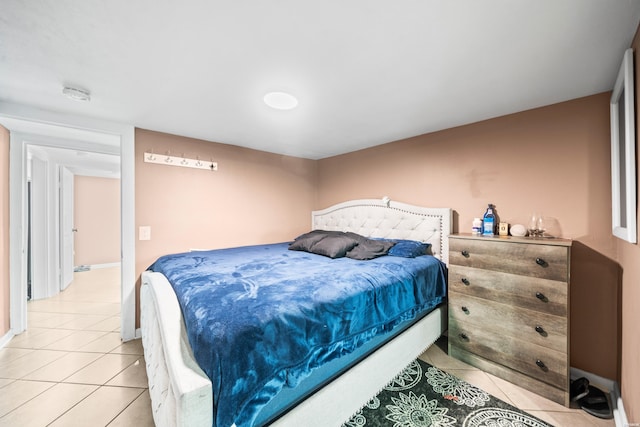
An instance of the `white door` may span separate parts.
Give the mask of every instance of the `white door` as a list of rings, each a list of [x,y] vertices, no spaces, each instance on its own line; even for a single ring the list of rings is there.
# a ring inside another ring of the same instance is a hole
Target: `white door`
[[[73,216],[74,202],[74,174],[64,167],[60,167],[60,230],[60,270],[61,274],[60,289],[65,290],[73,280],[74,260],[74,220]]]
[[[47,197],[47,183],[48,163],[34,156],[31,161],[31,246],[31,291],[32,299],[36,300],[49,297],[48,282],[48,264],[49,260],[48,251],[48,238],[47,215],[48,210]]]

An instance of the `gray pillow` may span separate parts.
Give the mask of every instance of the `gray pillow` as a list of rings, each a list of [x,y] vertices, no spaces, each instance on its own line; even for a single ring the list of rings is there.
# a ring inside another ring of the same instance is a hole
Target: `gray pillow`
[[[314,244],[309,251],[315,254],[322,255],[332,258],[339,258],[343,257],[359,243],[352,237],[342,234],[332,234],[326,236]]]
[[[395,241],[377,240],[373,240],[352,232],[329,231],[323,230],[315,230],[298,236],[289,246],[290,250],[304,251],[333,258],[347,257],[359,260],[367,260],[379,257],[387,254],[391,248],[395,245]]]
[[[395,243],[390,241],[373,240],[364,238],[359,241],[357,245],[346,254],[347,257],[358,260],[368,260],[383,256],[388,254],[389,250],[393,247]]]
[[[332,232],[321,230],[313,230],[313,231],[303,234],[299,236],[290,244],[288,249],[293,250],[311,252],[313,245],[323,239]]]

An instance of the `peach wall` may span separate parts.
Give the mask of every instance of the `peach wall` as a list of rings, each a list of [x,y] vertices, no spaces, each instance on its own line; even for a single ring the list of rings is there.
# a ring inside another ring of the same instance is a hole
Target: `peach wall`
[[[636,244],[631,244],[616,238],[619,260],[622,270],[622,359],[621,390],[629,422],[640,422],[640,335],[637,328],[640,323],[640,316],[637,305],[640,301],[640,247]],[[640,120],[640,110],[638,103],[640,96],[640,62],[638,58],[640,51],[640,26],[631,46],[634,50],[634,57],[636,113],[636,186],[640,183],[637,177],[640,166],[640,152],[637,142]],[[640,210],[639,208],[638,225],[640,225]]]
[[[74,180],[74,227],[78,230],[74,236],[74,266],[104,264],[120,262],[121,245],[120,230],[120,179],[83,176],[75,175]]]
[[[308,160],[145,130],[136,129],[136,173],[136,234],[139,226],[151,226],[151,241],[136,241],[136,278],[159,256],[194,249],[215,248],[287,241],[308,230],[311,224],[311,211],[315,206],[316,162]],[[208,160],[212,159],[218,163],[218,172],[144,163],[143,158],[144,151]]]
[[[9,278],[9,176],[9,131],[0,125],[0,338],[10,330],[10,314],[9,309],[10,305],[9,294],[10,287]]]
[[[619,333],[620,268],[616,262],[616,245],[611,235],[609,92],[563,103],[412,138],[319,161],[318,172],[318,208],[353,198],[379,198],[386,195],[395,200],[414,204],[454,208],[454,231],[470,231],[473,217],[482,215],[488,202],[495,204],[501,220],[510,223],[525,223],[530,212],[541,211],[553,220],[552,229],[558,236],[574,239],[571,274],[571,365],[607,378],[619,379],[620,340]]]
[[[640,334],[637,329],[640,324],[640,316],[637,305],[640,301],[640,248],[636,245],[629,244],[620,240],[618,244],[620,255],[620,262],[623,271],[622,280],[622,353],[621,386],[621,391],[629,421],[637,423],[640,418]]]

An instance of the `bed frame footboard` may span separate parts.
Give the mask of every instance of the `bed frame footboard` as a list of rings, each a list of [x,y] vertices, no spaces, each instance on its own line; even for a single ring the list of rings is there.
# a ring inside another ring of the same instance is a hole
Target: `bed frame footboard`
[[[161,273],[145,272],[142,276],[141,299],[141,329],[154,422],[157,427],[211,427],[213,420],[211,382],[196,363],[189,346],[180,308],[174,292],[166,278]]]

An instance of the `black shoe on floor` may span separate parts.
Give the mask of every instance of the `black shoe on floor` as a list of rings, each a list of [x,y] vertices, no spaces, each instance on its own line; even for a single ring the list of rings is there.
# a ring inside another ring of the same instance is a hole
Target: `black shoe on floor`
[[[578,401],[580,407],[588,413],[599,418],[605,419],[609,419],[613,418],[613,413],[607,395],[601,390],[593,386],[588,386],[588,394],[579,400]]]
[[[570,386],[570,400],[573,402],[577,401],[583,398],[588,395],[589,391],[589,382],[587,378],[582,377],[573,381]]]

